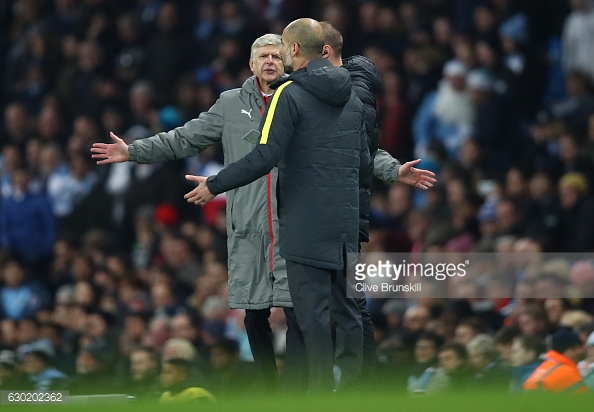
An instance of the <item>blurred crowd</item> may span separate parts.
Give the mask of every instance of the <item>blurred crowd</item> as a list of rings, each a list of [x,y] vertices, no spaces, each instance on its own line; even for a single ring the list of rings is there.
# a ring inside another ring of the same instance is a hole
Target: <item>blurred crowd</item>
[[[306,16],[328,21],[344,35],[343,57],[361,53],[376,63],[383,80],[383,93],[377,96],[381,147],[403,162],[421,157],[420,167],[436,172],[439,185],[425,193],[401,184],[373,183],[370,239],[363,252],[594,252],[594,47],[590,37],[594,29],[594,2],[587,0],[222,0],[218,1],[104,0],[7,0],[0,3],[0,148],[0,387],[69,388],[72,393],[122,392],[149,395],[191,380],[214,393],[249,392],[259,385],[253,374],[242,311],[228,309],[225,196],[202,208],[187,205],[182,196],[190,189],[183,174],[211,175],[222,169],[222,148],[209,149],[195,158],[155,165],[119,164],[97,167],[89,156],[91,143],[108,141],[111,130],[128,143],[183,124],[211,106],[221,92],[240,86],[249,75],[249,47],[256,37],[268,32],[279,33],[293,19]],[[516,368],[537,363],[546,349],[556,348],[577,363],[594,346],[594,307],[589,299],[554,299],[535,295],[533,284],[521,281],[508,298],[479,299],[473,292],[461,292],[458,300],[370,300],[378,344],[379,373],[415,392],[465,385],[494,369],[506,389],[527,377]],[[550,266],[546,277],[552,289],[594,283],[594,262],[561,260]],[[273,310],[271,321],[281,371],[286,327],[282,310]],[[594,348],[590,354],[580,370],[586,378],[594,364]]]

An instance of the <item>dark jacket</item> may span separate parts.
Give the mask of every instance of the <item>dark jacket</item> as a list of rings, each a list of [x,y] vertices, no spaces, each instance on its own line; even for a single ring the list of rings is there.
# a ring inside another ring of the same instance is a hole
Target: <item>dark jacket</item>
[[[364,56],[354,56],[343,60],[343,67],[349,71],[353,85],[353,90],[364,105],[364,112],[365,126],[367,133],[367,140],[371,159],[374,159],[379,147],[379,140],[377,114],[377,109],[375,96],[381,89],[382,85],[381,78],[377,69],[373,62]],[[370,189],[373,176],[373,163],[370,172],[365,174],[360,182],[359,213],[359,242],[369,242]]]
[[[279,172],[278,203],[280,254],[285,259],[322,268],[339,270],[345,267],[344,252],[357,254],[358,242],[359,194],[359,172],[365,174],[372,171],[363,116],[363,105],[352,90],[351,78],[347,70],[333,66],[326,60],[318,59],[280,81],[265,114],[260,142],[247,156],[223,169],[218,175],[209,177],[207,184],[210,191],[215,195],[246,184],[266,174],[277,164]]]

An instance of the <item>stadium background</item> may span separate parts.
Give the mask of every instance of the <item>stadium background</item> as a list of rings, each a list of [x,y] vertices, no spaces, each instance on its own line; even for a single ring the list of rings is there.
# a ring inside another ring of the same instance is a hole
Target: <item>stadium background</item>
[[[425,194],[400,184],[374,183],[371,239],[364,251],[440,251],[593,252],[594,203],[590,192],[594,178],[594,51],[590,45],[594,16],[590,0],[493,0],[311,1],[7,0],[0,3],[1,144],[0,185],[2,200],[0,271],[0,348],[16,350],[17,358],[31,344],[50,340],[49,353],[63,372],[82,382],[80,392],[120,390],[129,380],[128,356],[134,347],[147,344],[160,352],[168,338],[189,338],[198,370],[214,383],[217,374],[209,368],[209,348],[223,337],[237,341],[242,362],[251,358],[240,312],[227,309],[224,197],[204,208],[190,207],[182,199],[188,189],[183,174],[210,175],[221,169],[222,151],[216,147],[193,159],[157,165],[95,166],[88,151],[92,142],[107,141],[110,130],[131,142],[180,125],[210,107],[221,92],[241,85],[250,74],[247,64],[251,42],[265,32],[279,33],[292,20],[305,15],[330,22],[344,34],[344,57],[363,53],[377,64],[385,87],[378,100],[381,147],[403,162],[422,157],[421,167],[435,171],[440,184]],[[417,336],[428,329],[442,335],[446,341],[461,340],[460,321],[472,334],[487,333],[502,341],[515,333],[548,335],[562,325],[574,327],[583,337],[594,329],[590,300],[512,299],[485,301],[471,294],[456,301],[429,300],[418,303],[395,300],[369,302],[374,318],[383,385],[404,392]],[[594,265],[559,262],[549,272],[558,286],[593,281]],[[22,167],[30,170],[29,190],[37,200],[15,208],[13,174]],[[282,311],[274,311],[271,319],[280,361],[284,350]],[[102,369],[90,377],[78,376],[75,363],[90,356]],[[453,94],[446,76],[466,79]],[[434,106],[441,96],[450,110],[436,114]],[[582,2],[583,10],[571,10]]]

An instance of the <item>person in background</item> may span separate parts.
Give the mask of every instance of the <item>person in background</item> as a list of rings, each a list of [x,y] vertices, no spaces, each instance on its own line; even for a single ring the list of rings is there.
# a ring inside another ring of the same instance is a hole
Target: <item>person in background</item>
[[[439,391],[438,379],[435,379],[435,375],[438,365],[438,351],[444,341],[442,337],[432,332],[425,332],[419,336],[415,345],[415,349],[414,354],[416,363],[412,372],[409,376],[407,388],[409,392],[416,393]],[[447,382],[444,378],[441,382]]]
[[[586,343],[586,358],[578,363],[578,368],[586,386],[588,387],[589,391],[594,391],[594,331],[588,337]]]
[[[215,397],[205,389],[193,386],[191,379],[192,364],[187,360],[174,358],[166,361],[163,366],[161,374],[162,385],[165,390],[162,394],[159,401],[161,404],[180,403],[184,403],[200,401],[216,401]]]
[[[522,335],[515,337],[512,344],[511,355],[512,379],[510,389],[513,393],[522,391],[524,383],[528,378],[542,362],[538,358],[545,352],[545,346],[542,339],[536,336],[527,336]]]
[[[545,355],[544,360],[526,380],[523,386],[524,390],[541,390],[558,393],[558,392],[573,393],[587,393],[588,389],[584,382],[576,363],[583,357],[583,344],[578,335],[569,328],[562,328],[552,335],[552,342],[551,349]]]
[[[343,39],[341,33],[328,22],[320,22],[324,32],[325,42],[322,57],[326,58],[335,66],[341,66],[349,71],[353,85],[353,89],[364,105],[365,127],[367,132],[370,155],[373,161],[373,173],[376,178],[388,183],[399,182],[426,190],[431,185],[436,182],[432,172],[415,168],[420,163],[420,159],[402,164],[384,150],[379,149],[379,140],[377,114],[377,107],[375,95],[381,91],[382,80],[375,64],[367,58],[359,55],[350,57],[346,59],[342,59]],[[370,313],[366,306],[366,298],[359,298],[358,302],[362,318],[364,334],[363,349],[363,364],[362,375],[366,383],[372,384],[376,370],[376,349],[373,326]],[[359,242],[369,242],[370,197],[370,189],[362,187],[360,191],[360,200],[359,211],[360,217]]]

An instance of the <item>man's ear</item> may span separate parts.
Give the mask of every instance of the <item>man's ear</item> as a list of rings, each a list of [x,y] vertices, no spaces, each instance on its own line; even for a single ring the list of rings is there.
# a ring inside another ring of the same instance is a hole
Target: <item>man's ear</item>
[[[249,62],[249,67],[252,72],[253,74],[254,72],[254,63],[252,59],[250,57]]]
[[[331,53],[331,47],[328,45],[324,45],[323,48],[322,54],[322,58],[328,59],[330,57]]]
[[[300,45],[296,42],[292,44],[291,49],[292,47],[292,52],[293,56],[297,56],[300,50]]]

